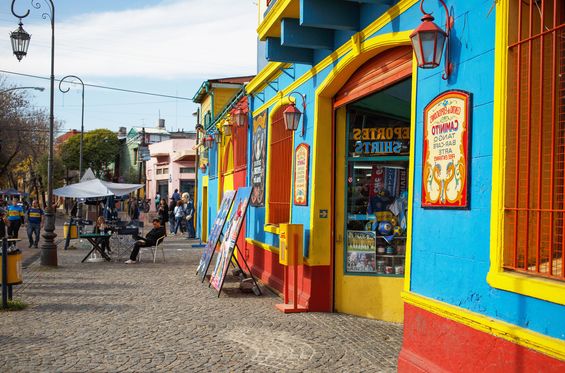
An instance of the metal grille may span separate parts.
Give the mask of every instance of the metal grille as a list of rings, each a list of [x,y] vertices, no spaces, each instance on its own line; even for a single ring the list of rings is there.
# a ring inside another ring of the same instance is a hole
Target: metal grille
[[[283,106],[274,114],[270,129],[269,152],[268,157],[270,157],[269,184],[269,199],[267,202],[269,205],[269,210],[268,223],[275,224],[288,223],[290,219],[290,201],[292,174],[292,154],[293,132],[285,129],[283,118],[283,112],[289,106]]]
[[[504,265],[506,269],[565,281],[565,269],[563,264],[565,221],[565,26],[564,5],[562,0],[512,0],[509,14],[508,85],[507,107],[505,212]]]

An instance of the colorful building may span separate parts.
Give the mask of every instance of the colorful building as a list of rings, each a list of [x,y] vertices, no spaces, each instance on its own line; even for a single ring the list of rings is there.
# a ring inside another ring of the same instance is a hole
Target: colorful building
[[[565,270],[563,264],[565,207],[563,198],[565,107],[565,4],[560,0],[500,0],[494,3],[475,0],[449,0],[444,10],[440,2],[365,0],[277,0],[259,4],[264,11],[257,32],[267,62],[245,87],[250,109],[247,158],[248,179],[255,197],[247,213],[245,256],[254,273],[265,283],[281,292],[284,284],[283,268],[279,263],[280,223],[303,224],[304,264],[299,270],[298,293],[299,303],[312,311],[340,312],[405,324],[399,371],[471,371],[479,366],[486,371],[562,371],[565,367]],[[446,49],[437,68],[419,69],[410,36],[423,22],[423,11],[433,13],[437,25],[446,30],[447,11],[453,18]],[[205,239],[221,196],[217,184],[210,188],[213,163],[225,156],[216,144],[208,150],[208,174],[199,173],[204,187],[198,192],[215,204],[198,205],[203,218],[198,230]],[[296,131],[285,130],[285,117],[299,110],[302,114]],[[220,126],[207,128],[207,132],[223,132]]]
[[[150,199],[159,192],[162,198],[171,197],[176,188],[181,194],[186,192],[194,196],[196,168],[196,153],[194,149],[196,142],[194,139],[172,139],[148,145],[151,159],[145,163],[145,168],[146,192]],[[155,205],[150,203],[152,212],[155,208]]]

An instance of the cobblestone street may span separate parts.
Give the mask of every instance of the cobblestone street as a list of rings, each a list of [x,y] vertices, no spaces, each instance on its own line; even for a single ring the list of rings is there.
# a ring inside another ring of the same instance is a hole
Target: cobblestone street
[[[220,372],[249,371],[258,372],[293,371],[384,372],[395,371],[397,358],[402,339],[402,326],[339,314],[313,313],[284,315],[274,307],[281,300],[265,288],[261,297],[239,292],[237,281],[228,279],[225,292],[217,299],[215,291],[198,281],[195,272],[201,250],[190,247],[185,239],[168,238],[165,244],[166,263],[159,262],[128,265],[119,262],[79,263],[87,251],[83,249],[59,251],[59,268],[44,269],[35,262],[24,271],[24,284],[15,288],[14,298],[24,301],[30,305],[25,311],[0,313],[0,343],[3,349],[0,359],[0,372],[72,372],[95,371],[101,372],[134,371],[140,372],[169,371],[189,372],[196,371]]]

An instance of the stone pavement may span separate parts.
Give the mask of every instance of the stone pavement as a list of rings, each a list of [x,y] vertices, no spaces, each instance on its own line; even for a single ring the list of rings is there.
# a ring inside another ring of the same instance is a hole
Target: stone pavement
[[[191,248],[188,241],[180,238],[167,238],[165,244],[166,262],[126,265],[120,262],[79,263],[87,249],[59,251],[59,268],[42,268],[37,261],[24,270],[24,285],[15,288],[14,298],[30,304],[25,311],[0,313],[0,372],[117,372],[121,371],[150,372],[304,372],[391,372],[396,370],[396,363],[402,339],[402,326],[340,314],[320,313],[282,314],[273,306],[281,300],[263,287],[263,296],[240,293],[236,279],[229,278],[221,297],[212,289],[198,281],[195,272],[201,249]]]

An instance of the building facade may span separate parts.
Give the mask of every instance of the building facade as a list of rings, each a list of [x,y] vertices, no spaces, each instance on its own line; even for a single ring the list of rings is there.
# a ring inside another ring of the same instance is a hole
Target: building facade
[[[194,139],[172,139],[148,145],[151,159],[145,163],[145,175],[146,185],[145,187],[147,198],[153,199],[158,191],[161,197],[169,200],[176,188],[180,194],[187,192],[193,197],[195,189],[196,161],[196,153],[194,149],[196,142]],[[151,211],[155,211],[155,204],[151,204]]]
[[[247,211],[244,254],[253,271],[264,283],[281,292],[284,284],[283,268],[279,263],[280,223],[303,224],[304,265],[299,268],[298,300],[311,311],[340,312],[405,324],[405,333],[399,361],[399,371],[471,371],[481,362],[484,371],[559,371],[565,369],[565,272],[563,264],[564,200],[563,196],[565,107],[565,6],[561,0],[502,0],[495,2],[449,0],[446,7],[454,21],[440,66],[432,69],[419,69],[411,43],[411,33],[422,24],[422,10],[434,14],[436,23],[445,30],[447,13],[439,2],[412,1],[278,0],[269,2],[258,26],[258,38],[264,45],[266,64],[245,87],[250,112],[247,135],[247,182],[256,198]],[[212,164],[226,157],[220,145],[207,149],[209,166],[199,174],[203,187],[198,193],[208,200],[198,229],[203,238],[213,221],[222,191],[213,181]],[[296,131],[286,131],[284,115],[297,109],[303,113]],[[222,126],[206,127],[207,134],[222,133]]]

